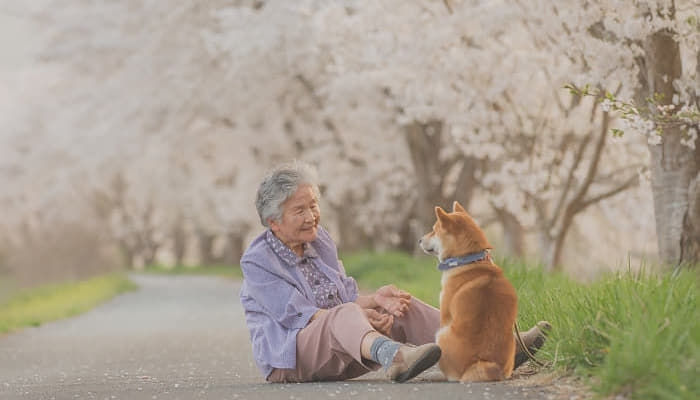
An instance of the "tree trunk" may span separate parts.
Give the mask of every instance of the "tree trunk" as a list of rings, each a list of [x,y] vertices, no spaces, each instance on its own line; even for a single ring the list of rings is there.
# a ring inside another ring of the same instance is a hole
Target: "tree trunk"
[[[699,261],[700,231],[700,213],[698,209],[698,165],[697,154],[680,143],[680,132],[676,129],[666,129],[664,133],[663,142],[659,145],[650,145],[652,190],[653,192],[656,228],[660,260],[670,264],[676,264],[682,262],[695,262]]]
[[[142,248],[142,252],[141,252],[144,264],[144,266],[150,266],[155,264],[156,258],[159,245],[153,241],[148,240]]]
[[[551,272],[554,270],[554,266],[558,264],[555,263],[556,253],[556,247],[553,239],[545,236],[540,236],[539,239],[540,245],[539,247],[543,264],[546,271]]]
[[[426,231],[421,233],[420,228],[416,226],[418,224],[414,216],[413,218],[409,218],[402,224],[397,232],[399,236],[399,240],[395,248],[400,251],[412,254],[415,254],[420,251],[418,244],[419,239]]]
[[[238,265],[243,254],[244,250],[246,236],[250,228],[249,224],[243,223],[238,225],[236,230],[227,234],[226,237],[226,245],[222,259],[223,263],[226,265]]]
[[[547,272],[560,271],[562,267],[561,260],[566,236],[570,227],[571,221],[560,230],[557,230],[561,228],[553,228],[546,226],[540,226],[538,230],[539,251],[544,268]],[[556,229],[557,231],[553,233],[549,230]]]
[[[153,223],[155,208],[154,202],[149,202],[141,215],[142,227],[136,234],[139,253],[145,266],[152,266],[156,260],[157,253],[161,243],[156,238],[156,231],[155,224]]]
[[[700,175],[696,173],[695,177],[691,182],[689,187],[688,194],[689,199],[688,210],[684,218],[683,229],[681,240],[681,248],[680,261],[683,262],[696,264],[700,259]],[[695,166],[700,165],[700,160],[696,151],[695,158]]]
[[[184,257],[186,252],[187,240],[186,233],[184,229],[182,218],[178,217],[172,231],[173,239],[173,250],[175,261],[175,266],[182,266],[184,263]]]
[[[561,259],[564,245],[567,234],[572,225],[573,219],[577,212],[570,212],[567,209],[567,212],[563,219],[560,227],[552,239],[549,250],[546,254],[545,267],[548,271],[560,271],[562,267]]]
[[[473,196],[475,192],[474,188],[478,186],[480,183],[476,176],[476,172],[482,169],[484,161],[478,159],[473,157],[467,157],[461,160],[461,167],[454,190],[450,197],[457,201],[468,211]]]
[[[118,241],[121,254],[123,258],[125,265],[129,268],[135,268],[135,256],[134,252],[132,248],[124,239]]]
[[[406,127],[405,136],[412,162],[416,183],[417,201],[415,205],[414,215],[418,222],[426,231],[432,226],[435,220],[434,206],[440,206],[448,210],[448,205],[442,195],[443,187],[443,178],[447,173],[440,161],[440,151],[442,147],[443,122],[439,121],[431,121],[427,123],[416,122]]]
[[[350,251],[372,249],[374,241],[363,231],[362,227],[358,225],[354,211],[346,206],[333,207],[338,220],[338,240],[339,248],[343,251]],[[348,193],[343,201],[344,205],[354,205],[356,204]]]
[[[501,208],[494,208],[498,219],[503,229],[504,246],[503,250],[503,254],[512,257],[520,257],[524,256],[525,250],[525,232],[523,227],[515,216],[506,210]]]
[[[203,266],[210,266],[214,264],[216,260],[213,252],[213,248],[215,236],[201,231],[197,233],[200,263]]]
[[[474,173],[478,167],[479,160],[470,157],[445,160],[441,159],[441,149],[445,146],[444,133],[444,125],[442,121],[430,121],[426,123],[415,122],[405,127],[405,139],[411,157],[416,184],[416,201],[413,205],[413,217],[407,219],[406,224],[401,231],[401,244],[402,250],[412,252],[416,250],[418,238],[432,227],[435,221],[434,206],[440,206],[450,212],[454,200],[459,201],[467,210],[475,187],[478,183]],[[454,167],[459,168],[453,190],[446,190],[448,174]]]
[[[683,262],[695,262],[699,261],[700,237],[700,220],[698,180],[699,149],[693,150],[681,143],[682,133],[677,126],[664,127],[661,145],[650,145],[651,165],[651,176],[659,254],[662,261],[672,264]],[[658,104],[671,104],[675,90],[671,83],[681,75],[681,66],[680,47],[673,37],[674,32],[667,30],[661,30],[648,37],[645,44],[646,83],[647,95],[657,98]]]

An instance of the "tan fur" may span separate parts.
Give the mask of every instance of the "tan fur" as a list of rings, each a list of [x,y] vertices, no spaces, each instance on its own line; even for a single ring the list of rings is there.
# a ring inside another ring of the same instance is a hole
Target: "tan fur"
[[[512,331],[517,312],[517,297],[514,287],[504,276],[502,270],[490,260],[483,260],[443,272],[440,306],[441,318],[440,329],[435,337],[442,350],[442,356],[439,365],[446,378],[450,380],[469,381],[488,381],[501,380],[510,377],[513,369],[515,348]],[[455,201],[452,214],[437,206],[435,210],[437,219],[432,231],[421,238],[421,246],[428,252],[438,255],[441,260],[482,251],[491,247],[482,231],[459,203]]]

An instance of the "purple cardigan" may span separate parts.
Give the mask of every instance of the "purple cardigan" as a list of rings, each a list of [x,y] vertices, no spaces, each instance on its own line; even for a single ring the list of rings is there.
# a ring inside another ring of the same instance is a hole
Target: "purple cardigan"
[[[269,229],[254,239],[241,258],[241,267],[244,278],[240,296],[250,334],[254,357],[259,368],[266,378],[274,368],[296,368],[296,337],[298,332],[307,325],[313,314],[318,311],[311,288],[298,267],[303,258],[307,258],[329,278],[337,286],[342,303],[353,302],[358,297],[358,288],[354,279],[347,276],[341,262],[338,259],[336,246],[327,231],[319,225],[317,239],[306,246],[304,257],[299,257],[273,235]]]

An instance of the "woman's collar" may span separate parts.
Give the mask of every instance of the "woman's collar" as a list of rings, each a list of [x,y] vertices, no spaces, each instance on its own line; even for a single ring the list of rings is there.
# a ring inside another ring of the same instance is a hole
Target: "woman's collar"
[[[300,257],[277,237],[269,228],[266,234],[265,239],[275,253],[281,258],[290,266],[296,266],[304,258],[310,257],[315,259],[318,255],[315,249],[308,243],[303,244],[304,251],[302,257]]]

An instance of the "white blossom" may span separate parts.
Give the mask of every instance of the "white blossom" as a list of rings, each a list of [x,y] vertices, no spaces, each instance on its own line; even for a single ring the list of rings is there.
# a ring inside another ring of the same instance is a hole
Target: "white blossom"
[[[47,41],[41,54],[16,84],[2,83],[0,95],[0,173],[3,177],[2,206],[4,231],[11,232],[25,222],[40,228],[51,223],[46,217],[79,220],[92,208],[91,199],[98,192],[117,198],[113,183],[116,176],[124,180],[124,204],[107,218],[107,226],[114,238],[124,238],[139,230],[169,231],[181,216],[191,228],[221,235],[243,225],[260,226],[252,206],[256,183],[271,165],[297,158],[316,164],[323,187],[324,221],[332,224],[351,206],[360,228],[380,241],[399,230],[413,210],[418,178],[406,141],[407,127],[417,122],[441,121],[443,146],[433,156],[438,160],[474,158],[488,167],[474,173],[480,182],[474,204],[484,199],[515,214],[525,229],[543,229],[534,202],[542,203],[550,213],[576,160],[568,146],[598,132],[600,117],[591,118],[592,102],[568,109],[573,100],[561,87],[571,81],[614,88],[621,84],[620,99],[631,96],[638,71],[635,59],[643,49],[632,43],[663,22],[643,20],[633,3],[608,0],[586,1],[586,8],[575,0],[511,2],[497,1],[455,2],[453,15],[439,2],[375,2],[269,1],[259,9],[223,0],[178,2],[128,0],[112,3],[69,0],[23,11],[40,23],[35,28]],[[643,162],[644,141],[627,138],[604,152],[600,175]],[[616,122],[652,141],[659,139],[652,122],[636,118]],[[597,22],[629,45],[592,38],[588,29]],[[691,92],[692,82],[686,75],[676,83],[686,93]],[[573,173],[578,182],[585,178],[583,169]],[[475,214],[489,214],[489,206],[477,208]],[[681,94],[677,104],[687,104],[687,94]],[[612,105],[607,99],[600,107],[607,112]],[[154,206],[150,219],[140,218]],[[585,232],[594,241],[594,231]]]

